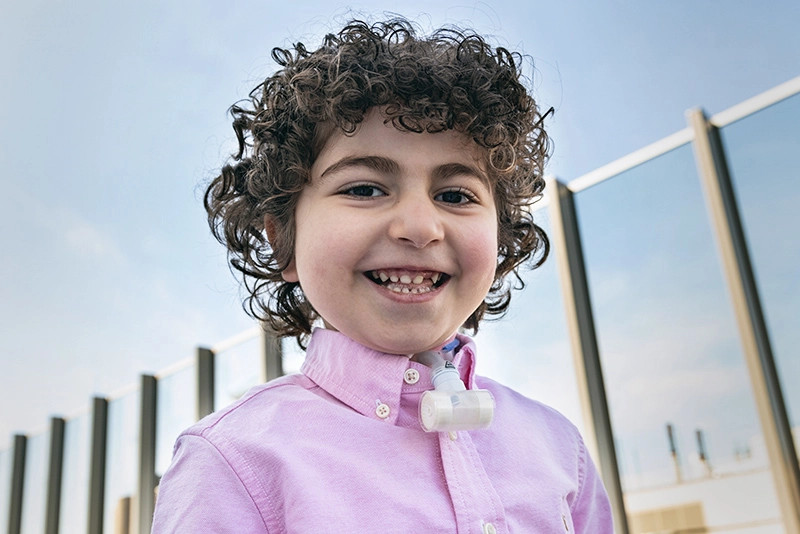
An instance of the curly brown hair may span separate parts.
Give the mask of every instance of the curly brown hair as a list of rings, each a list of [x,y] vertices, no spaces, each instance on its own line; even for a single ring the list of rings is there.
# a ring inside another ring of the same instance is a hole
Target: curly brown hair
[[[294,212],[300,193],[310,180],[310,167],[335,128],[352,135],[371,108],[381,107],[387,122],[404,131],[433,133],[451,129],[463,133],[484,148],[498,216],[498,261],[494,283],[481,305],[470,316],[463,326],[475,331],[484,315],[502,315],[510,305],[511,289],[524,287],[517,268],[531,258],[531,269],[541,265],[549,252],[549,242],[543,230],[534,223],[528,206],[540,196],[544,187],[543,170],[550,146],[539,109],[521,81],[522,56],[501,47],[493,48],[477,34],[450,28],[439,29],[429,36],[419,36],[412,23],[400,18],[373,24],[352,20],[337,35],[326,35],[320,48],[312,52],[299,42],[290,49],[274,48],[271,55],[281,68],[230,109],[239,150],[210,184],[203,198],[213,236],[226,246],[232,267],[241,274],[247,293],[243,308],[281,336],[295,336],[301,346],[318,316],[296,282],[285,282],[280,275],[294,258]],[[264,221],[274,227],[268,243]],[[517,281],[513,285],[505,279],[511,273]]]

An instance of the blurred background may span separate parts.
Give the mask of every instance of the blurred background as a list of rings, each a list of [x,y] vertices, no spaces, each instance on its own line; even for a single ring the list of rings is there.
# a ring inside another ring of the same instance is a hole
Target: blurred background
[[[400,7],[395,3],[264,2],[70,2],[0,2],[0,178],[5,201],[0,268],[0,499],[8,499],[14,434],[28,435],[28,458],[46,457],[51,415],[67,418],[67,438],[88,441],[92,397],[110,398],[108,451],[131,471],[108,483],[107,525],[114,523],[114,501],[134,493],[139,375],[174,367],[158,405],[190,405],[182,415],[160,414],[158,473],[163,472],[175,433],[192,422],[193,368],[182,363],[194,357],[197,346],[234,346],[218,371],[216,407],[231,401],[263,376],[257,368],[262,342],[241,307],[241,295],[221,247],[209,234],[202,205],[203,188],[235,149],[227,109],[275,69],[269,50],[301,41],[312,49],[350,18],[377,19]],[[690,142],[677,143],[669,150],[590,188],[574,188],[622,485],[630,506],[643,512],[703,500],[702,492],[720,495],[760,487],[750,515],[734,500],[705,506],[705,523],[718,514],[716,532],[782,532],[779,510],[744,357]],[[617,159],[687,128],[686,110],[700,106],[712,116],[800,75],[800,3],[793,1],[672,1],[403,3],[400,14],[418,22],[423,32],[448,23],[475,29],[498,44],[527,54],[525,73],[541,108],[556,108],[547,124],[555,146],[548,172],[568,184]],[[800,100],[797,95],[721,128],[792,427],[798,427],[800,346],[800,242],[792,229],[797,227]],[[527,288],[517,295],[507,318],[482,327],[480,371],[562,411],[586,433],[554,256],[541,270],[525,274]],[[302,357],[292,343],[284,343],[284,371],[297,370]],[[65,476],[84,477],[88,456],[65,463]],[[38,508],[28,505],[22,531],[38,531]],[[686,497],[688,485],[723,480],[724,484]],[[550,230],[550,213],[541,209],[538,220]],[[73,526],[86,521],[85,512],[63,522]],[[226,343],[245,331],[243,344]],[[0,504],[3,525],[9,511]]]

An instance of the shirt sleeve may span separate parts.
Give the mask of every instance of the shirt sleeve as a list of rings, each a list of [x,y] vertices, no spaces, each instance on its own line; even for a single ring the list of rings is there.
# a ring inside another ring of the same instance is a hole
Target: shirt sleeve
[[[267,532],[264,522],[249,492],[230,464],[214,445],[201,436],[186,435],[179,437],[172,463],[161,479],[151,534],[192,533],[202,532],[238,534],[244,532]]]
[[[582,478],[578,493],[571,507],[571,513],[576,534],[614,534],[613,521],[609,500],[601,479],[581,439],[580,446],[580,470]]]

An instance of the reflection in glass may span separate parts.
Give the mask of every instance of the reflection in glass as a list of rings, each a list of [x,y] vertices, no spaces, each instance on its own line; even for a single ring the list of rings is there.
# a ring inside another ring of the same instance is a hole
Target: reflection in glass
[[[216,355],[215,362],[215,390],[214,409],[217,410],[226,406],[238,399],[252,387],[262,382],[263,354],[263,344],[262,337],[258,336]]]
[[[512,293],[512,301],[507,315],[499,320],[484,321],[475,339],[478,348],[477,373],[495,380],[531,398],[548,404],[565,415],[584,433],[583,423],[565,317],[558,278],[555,253],[551,250],[551,254],[543,266],[533,271],[523,268],[520,274],[526,285],[523,290]],[[534,213],[534,220],[550,234],[550,223],[546,209]]]
[[[49,461],[50,433],[48,429],[45,433],[29,437],[27,441],[25,469],[25,478],[23,490],[23,500],[21,530],[22,534],[39,534],[44,531],[44,522],[46,506],[47,481]]]
[[[9,518],[10,494],[12,469],[13,449],[0,450],[0,528],[4,528],[8,524]]]
[[[576,200],[599,346],[627,509],[633,527],[650,510],[682,506],[688,502],[699,502],[702,525],[728,529],[754,520],[780,529],[779,513],[736,326],[712,237],[690,145],[685,145],[578,194]]]
[[[195,402],[197,391],[197,385],[195,379],[197,370],[196,366],[192,365],[167,376],[160,377],[157,383],[158,390],[157,395],[158,400],[157,404],[156,459],[156,473],[161,477],[171,462],[173,446],[180,432],[192,425],[195,421]]]
[[[89,480],[90,440],[90,416],[86,413],[66,421],[65,428],[63,468],[59,525],[60,532],[85,532],[87,527]]]
[[[133,392],[109,401],[108,410],[107,464],[106,473],[103,528],[105,532],[113,532],[116,517],[125,515],[125,507],[130,504],[125,498],[132,498],[136,492],[136,473],[138,461],[139,417],[141,393],[138,389]]]
[[[796,387],[796,377],[800,376],[800,330],[798,326],[800,314],[800,234],[797,230],[800,225],[800,161],[796,155],[800,144],[800,94],[790,98],[721,129],[721,134],[738,203],[775,360],[782,380],[782,389],[789,414],[790,423],[795,430],[795,446],[799,449],[800,421],[800,388]]]

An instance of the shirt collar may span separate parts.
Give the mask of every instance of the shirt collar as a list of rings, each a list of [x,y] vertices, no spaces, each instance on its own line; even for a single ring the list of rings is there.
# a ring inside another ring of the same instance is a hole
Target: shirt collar
[[[418,393],[433,389],[430,368],[410,360],[408,356],[382,353],[361,345],[340,332],[318,328],[313,331],[301,372],[330,394],[363,415],[374,418],[379,418],[375,412],[379,404],[386,404],[390,410],[387,422],[394,424],[399,413],[400,397],[406,393]],[[472,338],[458,334],[461,343],[453,361],[468,389],[474,389],[475,346]],[[419,374],[419,380],[414,384],[408,384],[404,379],[407,369],[415,369]]]

